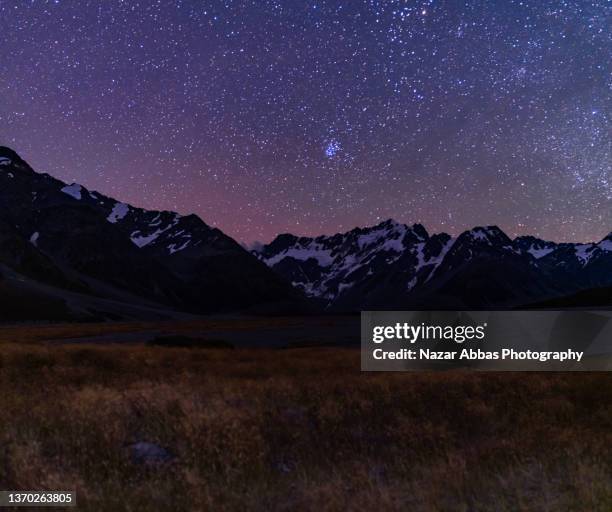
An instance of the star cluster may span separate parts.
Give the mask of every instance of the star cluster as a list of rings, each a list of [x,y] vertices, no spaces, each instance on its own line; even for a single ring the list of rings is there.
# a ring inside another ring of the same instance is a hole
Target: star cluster
[[[530,233],[553,240],[598,240],[612,230],[612,65],[611,4],[607,1],[426,0],[284,1],[129,1],[9,0],[1,3],[0,58],[0,144],[13,146],[37,169],[143,207],[194,213],[242,241],[268,240],[281,231],[302,234],[331,233],[391,217],[404,222],[421,222],[432,231],[459,232],[477,225],[497,224],[510,235]]]

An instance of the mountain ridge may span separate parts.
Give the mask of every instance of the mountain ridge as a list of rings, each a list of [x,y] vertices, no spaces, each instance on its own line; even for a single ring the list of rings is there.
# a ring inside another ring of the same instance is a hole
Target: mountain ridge
[[[260,260],[329,309],[455,308],[514,307],[573,294],[582,290],[612,285],[612,234],[595,243],[556,243],[529,236],[509,237],[497,226],[477,226],[454,237],[444,233],[429,234],[421,224],[408,225],[389,219],[376,225],[327,236],[305,237],[283,234],[253,252]]]
[[[210,227],[196,215],[180,215],[174,212],[147,210],[124,203],[74,183],[67,184],[45,173],[36,173],[14,150],[0,146],[0,244],[6,254],[0,253],[0,262],[24,276],[64,289],[104,298],[139,297],[146,302],[152,301],[161,308],[198,314],[219,311],[301,309],[307,302],[304,297],[219,229]]]

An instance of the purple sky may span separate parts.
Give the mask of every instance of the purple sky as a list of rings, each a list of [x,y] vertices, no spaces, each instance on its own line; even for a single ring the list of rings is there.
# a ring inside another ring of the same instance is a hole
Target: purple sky
[[[82,2],[32,0],[0,3],[3,25],[0,35],[0,143],[18,150],[35,168],[142,207],[193,212],[241,241],[268,240],[280,232],[311,234],[331,233],[392,218],[406,223],[421,222],[431,231],[459,232],[477,225],[497,224],[510,235],[530,233],[553,240],[598,240],[612,230],[611,38],[609,1],[375,1],[255,1]]]

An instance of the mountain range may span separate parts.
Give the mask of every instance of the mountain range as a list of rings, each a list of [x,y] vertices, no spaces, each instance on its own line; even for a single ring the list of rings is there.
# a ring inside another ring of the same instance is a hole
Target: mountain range
[[[258,247],[253,253],[263,262],[326,309],[340,311],[374,309],[488,309],[528,307],[551,300],[559,307],[564,307],[566,297],[573,306],[593,306],[612,305],[612,294],[604,288],[612,286],[612,233],[598,243],[582,244],[548,242],[528,235],[512,239],[496,226],[476,227],[455,237],[444,233],[430,234],[421,224],[407,225],[388,220],[373,227],[356,229],[331,236],[299,237],[289,234],[280,235],[269,244]],[[583,299],[569,298],[578,292]]]
[[[595,244],[550,243],[531,236],[511,239],[496,226],[478,227],[454,237],[444,233],[430,234],[419,223],[410,226],[389,220],[369,228],[357,228],[348,232],[313,238],[284,234],[250,252],[227,235],[193,215],[143,209],[34,171],[14,150],[0,146],[0,320],[82,320],[174,318],[217,312],[276,313],[323,311],[352,312],[367,309],[480,309],[484,308],[607,306],[612,305],[612,234]]]

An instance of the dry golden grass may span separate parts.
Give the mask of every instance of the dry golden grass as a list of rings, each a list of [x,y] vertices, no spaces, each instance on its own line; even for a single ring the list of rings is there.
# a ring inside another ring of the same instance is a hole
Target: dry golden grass
[[[612,376],[608,374],[499,374],[474,372],[369,374],[359,372],[359,352],[347,349],[233,350],[174,349],[139,346],[52,346],[4,342],[0,346],[0,489],[76,489],[80,510],[95,511],[317,510],[514,511],[612,511]],[[128,445],[137,441],[155,442],[175,455],[174,461],[155,465],[136,464],[131,458]]]

